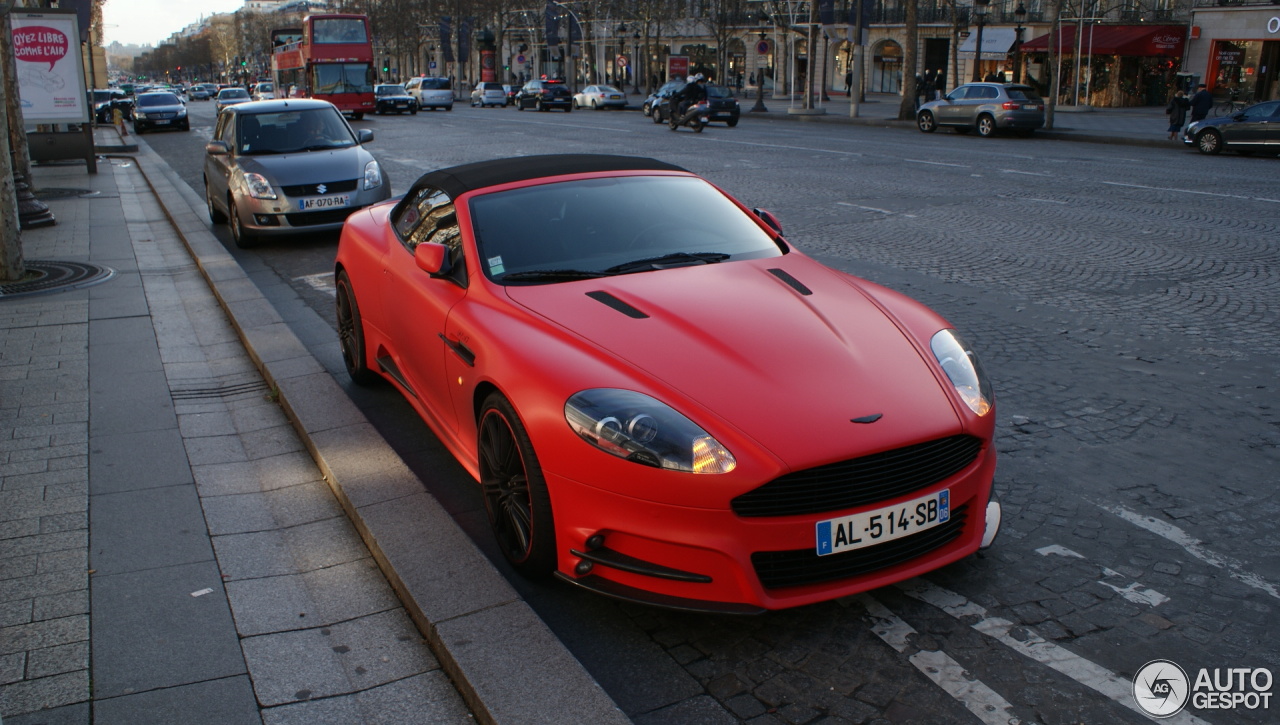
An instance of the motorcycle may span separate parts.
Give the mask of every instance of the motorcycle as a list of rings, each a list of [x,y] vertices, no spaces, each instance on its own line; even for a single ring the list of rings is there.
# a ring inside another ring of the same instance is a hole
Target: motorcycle
[[[681,125],[687,125],[697,133],[701,133],[704,127],[710,122],[709,115],[709,104],[704,100],[687,109],[683,115],[678,117],[677,113],[672,113],[669,122],[669,126],[672,131],[676,131]]]

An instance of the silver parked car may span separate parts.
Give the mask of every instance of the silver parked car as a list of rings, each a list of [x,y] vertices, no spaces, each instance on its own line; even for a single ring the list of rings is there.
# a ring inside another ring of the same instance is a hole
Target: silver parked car
[[[587,108],[598,110],[610,108],[625,109],[627,105],[626,95],[620,90],[612,86],[606,85],[592,85],[584,88],[578,93],[574,95],[574,108]]]
[[[261,237],[340,230],[349,214],[390,197],[390,183],[374,158],[362,145],[374,140],[372,129],[353,130],[335,106],[325,101],[306,99],[282,99],[244,103],[226,108],[219,114],[212,139],[206,146],[203,176],[209,217],[216,224],[229,222],[233,238],[240,248],[250,247]]]
[[[954,89],[943,98],[923,104],[916,113],[917,126],[922,132],[931,133],[941,126],[949,126],[963,134],[975,128],[981,136],[991,136],[998,130],[1009,129],[1027,137],[1045,124],[1045,103],[1033,87],[1019,84],[983,82],[964,84]]]
[[[473,107],[503,106],[507,105],[507,94],[502,84],[493,82],[481,82],[472,91],[470,97],[470,103]]]

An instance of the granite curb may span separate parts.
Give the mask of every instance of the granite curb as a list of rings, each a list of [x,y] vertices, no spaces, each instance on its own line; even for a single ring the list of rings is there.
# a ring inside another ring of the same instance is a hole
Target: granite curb
[[[478,720],[488,723],[627,723],[629,719],[455,523],[296,336],[212,232],[202,214],[181,192],[182,183],[160,156],[145,147],[132,156],[168,218],[230,320],[255,365],[275,392],[289,419],[389,582]]]

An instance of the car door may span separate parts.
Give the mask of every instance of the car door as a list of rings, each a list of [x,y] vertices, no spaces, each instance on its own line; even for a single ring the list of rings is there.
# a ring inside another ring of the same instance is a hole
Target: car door
[[[228,207],[227,200],[229,180],[234,164],[234,155],[236,151],[235,122],[237,115],[233,112],[219,114],[211,140],[223,141],[229,146],[229,153],[220,155],[206,154],[204,168],[204,174],[208,190],[208,196],[216,207],[226,212]]]
[[[466,294],[467,279],[460,230],[452,199],[442,191],[427,187],[415,193],[412,209],[407,208],[394,225],[399,242],[388,244],[384,261],[383,308],[386,314],[385,326],[392,346],[393,377],[398,377],[410,388],[426,415],[446,430],[455,430],[458,422],[447,381],[448,356],[466,356],[465,342],[445,338],[446,324],[450,311]],[[432,276],[418,267],[414,257],[416,247],[422,243],[440,243],[449,248],[451,269],[447,275]]]
[[[1260,149],[1267,144],[1267,138],[1272,124],[1272,117],[1280,102],[1258,104],[1232,115],[1233,122],[1221,124],[1220,129],[1228,146],[1240,149]]]
[[[968,123],[964,120],[966,115],[965,102],[971,86],[961,86],[946,94],[943,103],[935,107],[936,118],[939,125],[960,125]]]

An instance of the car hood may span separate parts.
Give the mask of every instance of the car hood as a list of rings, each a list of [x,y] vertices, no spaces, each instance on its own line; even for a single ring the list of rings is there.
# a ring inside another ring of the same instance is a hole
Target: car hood
[[[243,173],[261,173],[277,185],[285,186],[363,178],[364,166],[372,157],[359,146],[341,149],[293,153],[278,155],[242,155],[236,160]]]
[[[791,467],[805,467],[847,455],[855,440],[858,450],[886,448],[956,433],[961,425],[948,393],[905,331],[847,277],[794,253],[788,257],[690,267],[563,284],[506,287],[507,294],[519,304],[577,334],[650,376],[659,386],[668,385],[749,436]],[[812,294],[803,294],[788,282],[787,275]],[[852,421],[878,415],[882,417],[866,425]],[[698,422],[700,415],[684,410]]]
[[[413,97],[407,94],[390,94],[388,95],[384,95],[376,96],[376,100],[381,101],[408,101],[413,100]]]

